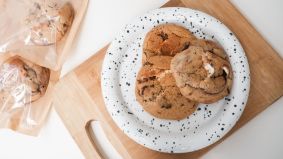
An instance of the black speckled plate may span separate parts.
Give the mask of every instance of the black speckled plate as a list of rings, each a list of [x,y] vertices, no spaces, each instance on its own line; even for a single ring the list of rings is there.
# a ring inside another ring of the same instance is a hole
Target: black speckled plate
[[[151,11],[140,17],[137,17],[132,23],[127,25],[111,44],[108,50],[103,64],[102,75],[102,90],[105,103],[110,114],[118,126],[125,133],[136,142],[149,148],[158,151],[175,153],[190,152],[203,148],[217,141],[227,133],[235,124],[241,115],[245,106],[248,97],[250,84],[249,68],[247,59],[240,43],[231,31],[222,23],[218,20],[202,12],[185,8],[163,8]],[[195,36],[216,41],[224,48],[228,55],[231,63],[234,76],[232,88],[230,95],[215,103],[207,105],[203,104],[199,104],[197,111],[193,114],[182,120],[165,120],[156,118],[145,112],[140,104],[136,101],[135,94],[135,86],[136,76],[141,66],[143,41],[147,32],[155,26],[167,23],[174,23],[183,26],[193,32]]]

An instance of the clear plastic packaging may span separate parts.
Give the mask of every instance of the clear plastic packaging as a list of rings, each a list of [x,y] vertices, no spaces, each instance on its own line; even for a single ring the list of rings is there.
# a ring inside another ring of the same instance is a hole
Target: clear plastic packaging
[[[0,128],[9,128],[26,134],[33,135],[37,135],[50,109],[52,101],[52,93],[53,87],[55,82],[51,78],[49,69],[40,66],[32,63],[18,56],[12,56],[9,54],[4,55],[6,56],[0,55],[1,60],[0,61],[1,66],[0,69]]]
[[[60,69],[73,40],[83,16],[83,14],[86,9],[87,1],[85,0],[81,1],[73,0],[0,0],[0,54],[2,53],[12,52],[33,62],[53,70],[58,70]]]
[[[88,0],[76,1],[78,0],[0,0],[0,92],[0,128],[8,128],[30,135],[37,135],[40,129],[45,121],[52,104],[53,88],[58,79],[59,71],[71,47],[77,31],[87,8]]]

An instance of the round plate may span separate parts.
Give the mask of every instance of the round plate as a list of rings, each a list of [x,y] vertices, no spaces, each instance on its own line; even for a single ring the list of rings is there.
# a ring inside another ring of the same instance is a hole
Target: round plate
[[[218,20],[200,11],[184,8],[163,8],[151,11],[140,17],[138,17],[124,28],[111,44],[106,54],[103,65],[102,72],[102,90],[105,103],[108,111],[119,128],[131,138],[138,143],[156,151],[175,153],[191,152],[205,147],[217,141],[227,133],[235,124],[241,115],[243,111],[248,98],[250,82],[249,69],[247,59],[240,43],[231,31],[222,23]],[[142,64],[142,48],[145,35],[149,31],[155,26],[168,23],[174,23],[182,26],[190,30],[197,38],[209,39],[219,43],[225,50],[229,57],[233,72],[233,82],[232,89],[229,95],[216,103],[210,104],[199,104],[196,112],[182,120],[166,120],[157,118],[144,111],[141,105],[136,101],[135,92],[135,86],[136,76]]]

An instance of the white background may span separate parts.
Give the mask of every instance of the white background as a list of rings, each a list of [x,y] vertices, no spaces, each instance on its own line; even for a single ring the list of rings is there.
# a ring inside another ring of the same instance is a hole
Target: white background
[[[63,73],[66,73],[81,63],[106,44],[112,40],[117,32],[128,22],[133,18],[151,9],[157,8],[167,1],[167,0],[107,0],[90,0],[88,11],[76,41],[70,57],[64,66]],[[272,159],[282,158],[283,154],[282,148],[283,146],[283,98],[281,97],[278,101],[239,130],[201,158],[207,159],[216,158],[222,159],[254,158],[263,159],[267,158]],[[31,137],[13,132],[9,130],[0,130],[0,159],[16,159],[20,158],[37,159],[59,159],[63,158],[74,159],[82,159],[84,158],[78,147],[73,140],[55,111],[52,109],[49,119],[38,137]],[[283,58],[283,9],[282,11],[283,1],[279,0],[231,0],[235,5],[265,38],[280,54]]]

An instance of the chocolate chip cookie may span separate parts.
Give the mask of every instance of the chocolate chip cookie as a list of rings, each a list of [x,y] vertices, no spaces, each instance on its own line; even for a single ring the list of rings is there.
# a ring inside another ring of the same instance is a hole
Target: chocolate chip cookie
[[[39,45],[48,45],[53,44],[61,40],[67,32],[71,25],[73,21],[74,15],[74,10],[71,4],[69,3],[64,4],[60,7],[56,1],[45,1],[41,3],[34,2],[34,9],[30,11],[30,14],[25,21],[31,28],[31,41],[36,44]]]
[[[149,58],[147,62],[143,64],[145,65],[143,66],[151,66],[152,68],[163,69],[170,70],[170,67],[171,61],[173,57],[169,56],[154,56],[150,58]]]
[[[0,82],[1,86],[0,91],[2,95],[4,91],[11,93],[16,90],[21,91],[16,94],[19,94],[23,93],[25,94],[30,93],[32,97],[28,99],[24,99],[27,101],[24,102],[33,102],[37,100],[42,96],[45,94],[49,82],[50,74],[50,70],[48,69],[32,63],[26,60],[24,60],[20,58],[14,58],[9,60],[2,65],[0,69],[0,75],[1,73]],[[20,88],[22,88],[27,87],[29,91],[29,92],[26,91],[27,89],[23,89],[22,92]],[[25,86],[23,87],[20,86]]]
[[[191,41],[196,40],[196,37],[187,29],[183,27],[173,24],[166,24],[164,25],[160,25],[154,28],[149,32],[147,34],[144,41],[143,50],[143,63],[149,62],[156,56],[170,56],[172,57],[178,53],[188,48],[191,42]]]
[[[176,85],[179,87],[182,94],[189,99],[197,102],[209,104],[215,102],[229,94],[232,84],[232,72],[230,64],[223,50],[215,44],[210,41],[205,41],[201,40],[194,43],[191,45],[198,45],[196,46],[191,46],[186,50],[178,54],[172,59],[171,64],[171,70],[176,81]]]
[[[137,77],[136,86],[136,94],[137,100],[143,107],[147,112],[156,117],[164,119],[170,119],[179,120],[184,118],[193,113],[197,107],[197,103],[190,100],[184,97],[175,83],[175,80],[170,71],[168,70],[153,68],[150,66],[143,66],[139,72]]]

